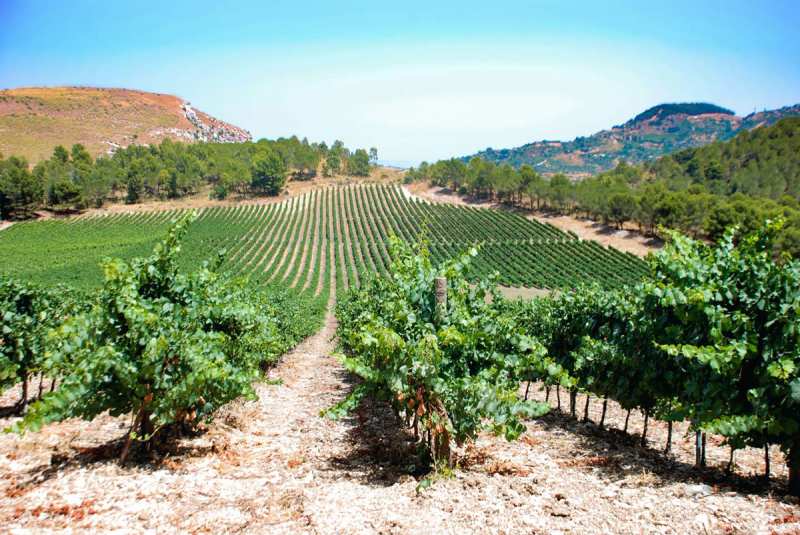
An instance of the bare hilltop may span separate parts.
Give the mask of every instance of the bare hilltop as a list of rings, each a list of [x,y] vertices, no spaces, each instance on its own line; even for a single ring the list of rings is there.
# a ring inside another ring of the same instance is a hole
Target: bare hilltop
[[[194,108],[191,103],[177,96],[129,89],[85,87],[30,87],[0,90],[0,154],[25,156],[31,164],[50,156],[54,146],[81,143],[95,156],[112,152],[117,148],[134,144],[153,144],[167,138],[185,142],[207,141],[240,142],[251,140],[252,136],[247,130],[222,121]]]

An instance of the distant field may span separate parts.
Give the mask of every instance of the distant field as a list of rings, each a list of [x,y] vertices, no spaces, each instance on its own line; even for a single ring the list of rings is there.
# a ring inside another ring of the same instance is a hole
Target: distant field
[[[501,284],[517,287],[560,288],[595,281],[608,288],[633,282],[645,273],[645,263],[630,254],[579,239],[552,226],[506,212],[424,202],[406,197],[398,186],[366,185],[324,188],[277,203],[201,209],[182,247],[181,260],[187,267],[213,257],[221,249],[227,250],[225,268],[234,274],[247,275],[258,283],[275,283],[318,294],[327,290],[332,274],[339,288],[357,285],[370,272],[389,273],[388,237],[393,234],[413,242],[423,233],[436,262],[456,254],[475,244],[482,244],[473,273],[476,277],[498,270]],[[0,232],[0,272],[42,283],[64,283],[83,288],[95,287],[102,279],[99,263],[106,256],[129,258],[147,253],[182,210],[172,210],[20,223]]]

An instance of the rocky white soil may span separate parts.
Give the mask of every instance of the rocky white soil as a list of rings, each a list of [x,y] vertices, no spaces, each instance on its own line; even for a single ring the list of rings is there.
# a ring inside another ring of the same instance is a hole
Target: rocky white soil
[[[785,480],[766,487],[747,472],[758,470],[750,456],[743,454],[738,478],[726,479],[717,466],[698,474],[686,463],[683,439],[678,432],[675,458],[638,446],[635,439],[573,420],[558,411],[528,425],[528,431],[513,444],[487,434],[460,452],[462,468],[418,493],[425,469],[417,464],[412,437],[400,430],[392,412],[379,402],[366,403],[354,416],[335,422],[319,417],[319,412],[344,397],[353,383],[333,355],[335,320],[329,313],[324,328],[285,357],[269,375],[274,380],[257,385],[258,401],[230,403],[205,433],[180,441],[172,454],[145,464],[121,466],[108,454],[111,442],[123,434],[128,420],[103,417],[91,423],[72,421],[51,425],[39,433],[0,436],[0,525],[9,533],[69,532],[168,533],[759,533],[800,533],[800,509],[796,500],[781,495]],[[653,424],[651,447],[660,447],[663,429]],[[11,405],[18,393],[12,390],[0,398],[0,406]],[[612,409],[607,420],[612,427],[620,425],[621,413]],[[593,403],[591,415],[596,419],[599,403]],[[534,387],[534,396],[545,395]]]

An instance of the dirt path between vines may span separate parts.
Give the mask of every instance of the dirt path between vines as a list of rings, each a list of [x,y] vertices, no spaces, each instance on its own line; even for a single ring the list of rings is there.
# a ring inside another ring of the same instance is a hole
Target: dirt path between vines
[[[368,401],[352,416],[336,422],[319,417],[319,411],[342,399],[352,389],[352,379],[333,356],[336,320],[329,311],[323,329],[290,352],[269,374],[274,383],[257,384],[258,400],[228,404],[205,434],[181,441],[175,455],[149,464],[123,467],[103,456],[104,445],[124,432],[126,419],[105,417],[89,423],[74,420],[52,425],[39,433],[0,436],[0,523],[8,533],[68,530],[76,532],[179,533],[793,533],[800,529],[800,509],[796,501],[757,487],[749,493],[746,481],[733,487],[693,477],[681,459],[670,460],[614,433],[576,422],[557,412],[528,424],[528,431],[515,443],[485,434],[460,454],[465,467],[418,494],[417,486],[425,471],[415,464],[414,443],[385,404]],[[8,391],[0,400],[0,405],[8,405],[18,393]],[[608,422],[616,425],[619,414],[613,414]],[[660,441],[656,425],[650,437]]]

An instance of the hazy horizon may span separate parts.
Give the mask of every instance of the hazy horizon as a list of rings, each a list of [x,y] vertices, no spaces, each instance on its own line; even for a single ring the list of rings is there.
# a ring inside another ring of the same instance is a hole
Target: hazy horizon
[[[287,2],[237,4],[236,9],[207,2],[138,3],[134,6],[87,2],[59,3],[0,1],[0,86],[77,85],[131,88],[179,95],[208,113],[251,131],[256,138],[296,135],[314,140],[342,139],[347,146],[377,146],[382,161],[404,165],[473,153],[486,147],[507,148],[542,139],[571,139],[619,124],[647,108],[663,102],[702,101],[725,106],[740,115],[800,103],[800,41],[796,34],[800,10],[794,2],[772,2],[754,7],[749,2],[673,3],[655,6],[623,1],[603,6],[579,2],[506,2],[490,5],[459,2],[386,6],[351,2],[343,4],[305,3],[302,10]]]

